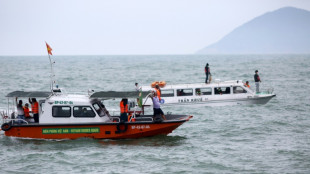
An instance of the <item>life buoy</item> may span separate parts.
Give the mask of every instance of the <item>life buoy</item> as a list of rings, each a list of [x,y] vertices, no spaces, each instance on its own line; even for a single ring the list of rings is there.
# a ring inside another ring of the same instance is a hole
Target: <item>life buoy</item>
[[[151,84],[152,89],[153,87],[154,89],[159,82],[157,81],[153,82]]]
[[[136,121],[132,114],[131,113],[128,117],[128,122],[135,122]]]
[[[156,82],[152,82],[151,85],[152,88],[155,88],[156,86],[157,85],[162,88],[166,86],[166,82],[164,81],[154,81]]]
[[[118,134],[119,133],[123,133],[127,131],[128,127],[128,125],[123,122],[119,122],[121,123],[117,124],[117,131],[114,132]]]
[[[12,124],[6,123],[5,123],[1,125],[1,130],[6,131],[10,130],[12,126],[10,125]]]
[[[163,88],[164,87],[166,86],[166,82],[164,81],[160,81],[159,83],[159,87]]]

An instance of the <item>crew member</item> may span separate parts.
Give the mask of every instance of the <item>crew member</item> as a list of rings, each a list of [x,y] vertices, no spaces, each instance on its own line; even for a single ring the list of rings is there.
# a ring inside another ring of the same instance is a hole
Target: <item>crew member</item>
[[[158,84],[156,84],[155,89],[157,96],[159,100],[160,102],[161,100],[161,92],[160,88]]]
[[[258,70],[255,70],[254,81],[255,81],[256,91],[258,94],[259,90],[259,86],[260,84],[259,83],[261,82],[260,78],[258,74]]]
[[[38,123],[39,121],[39,105],[37,101],[36,102],[36,98],[32,98],[32,99],[31,101],[29,97],[29,103],[31,104],[31,108],[33,115],[35,123]]]
[[[211,80],[209,79],[211,76],[209,64],[207,63],[204,69],[205,70],[206,78],[205,82],[206,84],[211,82]]]
[[[140,86],[139,88],[137,81],[135,84],[135,89],[136,91],[140,91]]]
[[[121,122],[125,122],[128,118],[127,116],[128,110],[128,106],[127,102],[128,104],[128,99],[122,99],[120,103],[120,120]]]
[[[23,109],[24,109],[24,111],[25,119],[29,121],[30,117],[31,119],[29,112],[30,112],[29,108],[29,104],[27,103],[26,103]]]
[[[246,87],[250,88],[249,81],[245,81],[247,82],[243,85]]]
[[[23,122],[21,121],[24,120],[25,118],[24,109],[23,108],[23,104],[22,100],[19,100],[18,104],[16,105],[17,107],[17,119],[22,119],[22,120],[20,120],[17,121],[18,124],[20,124]],[[17,96],[16,98],[16,104],[17,102]]]
[[[159,114],[161,115],[164,120],[166,120],[166,118],[163,112],[160,107],[159,98],[157,97],[157,93],[155,92],[152,93],[153,96],[150,96],[153,102],[153,105],[154,117]]]

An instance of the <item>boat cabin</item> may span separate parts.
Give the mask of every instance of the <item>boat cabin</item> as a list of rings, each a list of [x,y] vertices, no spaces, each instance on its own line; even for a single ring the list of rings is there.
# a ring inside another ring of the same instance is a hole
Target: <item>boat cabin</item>
[[[163,106],[171,104],[198,104],[215,105],[254,104],[264,104],[268,102],[271,98],[275,96],[272,90],[262,93],[256,93],[249,88],[245,86],[242,80],[234,80],[230,81],[217,81],[209,84],[201,83],[191,84],[187,84],[167,85],[161,88],[161,97]],[[155,90],[151,86],[142,86],[142,91],[146,91]],[[147,101],[146,104],[151,104],[151,101]]]
[[[239,96],[252,95],[255,93],[251,89],[244,86],[241,80],[239,81],[229,81],[218,83],[207,84],[203,83],[197,84],[187,84],[171,85],[167,85],[163,88],[161,88],[161,98],[163,98],[165,103],[171,103],[175,102],[179,103],[194,102],[200,102],[205,101],[213,99],[235,98]],[[142,91],[153,90],[153,88],[146,86],[142,86]]]
[[[77,95],[69,95],[65,96],[59,95],[61,96],[52,96],[45,100],[41,100],[41,110],[39,123],[70,123],[93,122],[107,122],[112,121],[111,117],[106,111],[106,107],[102,104],[100,100],[94,99],[90,99],[89,96]]]

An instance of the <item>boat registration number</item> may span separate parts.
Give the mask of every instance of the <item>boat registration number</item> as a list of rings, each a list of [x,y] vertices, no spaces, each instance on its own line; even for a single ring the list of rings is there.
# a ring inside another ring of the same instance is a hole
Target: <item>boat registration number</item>
[[[150,127],[150,125],[133,125],[132,124],[131,129],[149,129]]]

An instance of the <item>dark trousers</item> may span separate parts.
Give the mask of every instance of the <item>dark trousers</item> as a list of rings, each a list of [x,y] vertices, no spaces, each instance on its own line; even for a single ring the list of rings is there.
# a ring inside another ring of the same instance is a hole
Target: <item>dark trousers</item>
[[[127,113],[121,113],[120,116],[120,122],[127,122],[128,118],[128,117]]]
[[[38,123],[39,121],[39,114],[37,113],[35,114],[33,114],[34,119],[35,123]]]
[[[206,74],[206,78],[205,83],[208,83],[208,74]]]
[[[154,114],[154,116],[159,115],[157,114],[164,115],[163,111],[159,108],[153,108]]]

